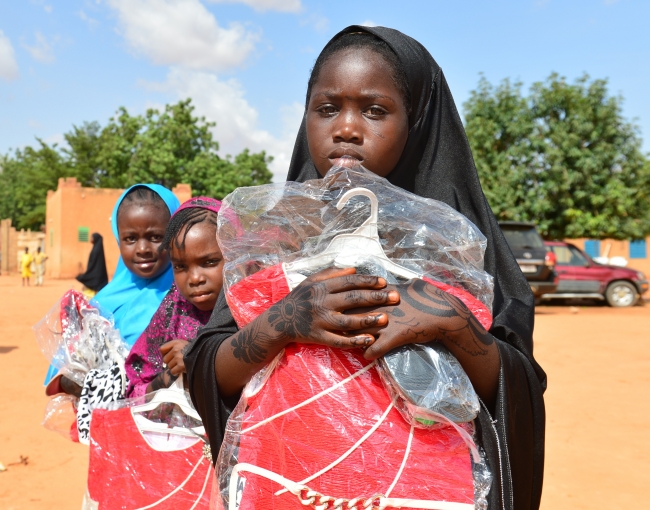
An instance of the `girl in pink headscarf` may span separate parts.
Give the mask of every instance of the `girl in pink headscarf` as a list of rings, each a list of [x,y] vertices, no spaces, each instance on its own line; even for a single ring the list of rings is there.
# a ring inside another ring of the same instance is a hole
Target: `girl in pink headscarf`
[[[216,239],[217,215],[222,202],[208,197],[195,197],[182,205],[170,219],[160,250],[167,250],[170,255],[174,277],[174,283],[145,330],[133,346],[126,361],[125,366],[129,382],[126,393],[127,398],[137,397],[164,387],[169,387],[185,370],[182,352],[188,341],[194,338],[199,329],[208,322],[222,287],[223,258]]]

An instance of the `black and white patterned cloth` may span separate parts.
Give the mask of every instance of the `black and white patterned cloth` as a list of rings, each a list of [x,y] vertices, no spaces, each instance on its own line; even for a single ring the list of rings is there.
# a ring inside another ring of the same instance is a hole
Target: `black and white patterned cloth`
[[[90,426],[93,409],[107,407],[111,403],[124,398],[125,391],[128,383],[125,374],[123,366],[117,363],[114,363],[109,369],[93,369],[88,372],[85,377],[78,405],[77,414],[77,425],[79,442],[88,445],[90,436]]]

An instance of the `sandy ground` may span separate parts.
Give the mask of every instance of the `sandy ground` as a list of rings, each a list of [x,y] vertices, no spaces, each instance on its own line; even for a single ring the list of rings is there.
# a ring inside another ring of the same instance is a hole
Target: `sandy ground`
[[[650,462],[650,408],[648,394],[650,387],[650,305],[626,310],[615,310],[601,306],[561,307],[540,307],[536,316],[536,357],[548,374],[549,388],[546,394],[547,418],[546,465],[542,508],[546,510],[567,509],[616,509],[646,507]],[[77,283],[72,281],[47,281],[44,287],[21,288],[18,277],[0,276],[0,380],[3,390],[0,394],[0,460],[7,468],[0,476],[0,510],[52,509],[79,509],[84,490],[87,467],[87,448],[46,430],[40,425],[47,400],[43,393],[42,382],[47,365],[36,344],[30,329],[51,307],[64,291]]]

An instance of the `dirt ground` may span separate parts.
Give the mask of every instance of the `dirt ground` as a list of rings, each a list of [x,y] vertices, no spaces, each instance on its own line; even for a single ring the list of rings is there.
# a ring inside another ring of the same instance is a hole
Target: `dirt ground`
[[[546,510],[567,509],[613,509],[642,508],[647,498],[648,474],[650,466],[650,398],[650,305],[623,310],[616,310],[601,306],[559,307],[539,307],[536,317],[536,357],[548,374],[549,388],[546,394],[547,421],[545,478],[542,508]],[[72,281],[46,281],[43,287],[22,288],[18,277],[0,276],[0,447],[0,462],[8,469],[0,474],[0,509],[7,510],[47,509],[78,509],[84,492],[87,466],[87,449],[43,428],[41,422],[47,399],[43,393],[42,382],[47,366],[30,329],[51,307],[66,289],[79,285]]]

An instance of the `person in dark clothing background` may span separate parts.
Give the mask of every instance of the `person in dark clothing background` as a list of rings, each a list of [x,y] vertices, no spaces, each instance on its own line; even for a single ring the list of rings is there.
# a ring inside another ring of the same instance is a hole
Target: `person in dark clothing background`
[[[483,336],[486,355],[463,359],[461,351],[454,352],[485,403],[476,421],[478,442],[485,449],[493,480],[488,500],[489,509],[539,509],[543,478],[545,419],[543,393],[546,388],[546,375],[533,357],[534,303],[532,293],[508,247],[482,191],[467,138],[443,72],[427,50],[415,40],[395,30],[382,27],[350,26],[336,35],[319,55],[309,80],[305,113],[294,150],[287,180],[301,182],[320,177],[345,155],[354,158],[369,170],[388,179],[393,184],[421,196],[442,201],[463,214],[479,228],[488,240],[484,269],[494,277],[493,325]],[[264,314],[239,331],[222,292],[211,319],[189,347],[185,359],[191,396],[208,432],[214,460],[222,441],[227,419],[246,381],[272,358],[285,342],[301,340],[278,338],[277,345],[255,344],[266,355],[261,363],[246,362],[236,357],[234,348],[240,334],[258,330],[273,337]],[[386,346],[379,337],[367,341],[366,357],[382,355]],[[345,346],[369,331],[355,331],[356,337],[340,336],[336,342]],[[443,319],[430,316],[432,328]],[[370,291],[358,285],[359,294]],[[384,316],[380,325],[390,327]],[[329,335],[337,333],[320,326]],[[459,337],[460,350],[465,340]],[[321,283],[312,278],[309,284]]]
[[[98,233],[93,233],[91,237],[91,242],[93,246],[89,256],[87,267],[85,272],[75,278],[84,285],[84,295],[90,299],[98,292],[108,284],[108,280],[103,243],[103,237]]]

